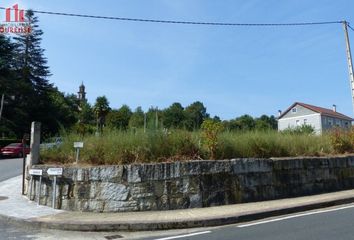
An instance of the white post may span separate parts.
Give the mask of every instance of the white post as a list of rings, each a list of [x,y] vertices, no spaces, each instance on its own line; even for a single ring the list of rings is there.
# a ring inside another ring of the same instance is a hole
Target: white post
[[[53,190],[52,197],[52,208],[55,208],[56,198],[56,181],[57,177],[55,174],[54,177],[52,189]]]
[[[40,142],[41,124],[40,122],[39,122],[32,122],[31,127],[30,143],[30,147],[31,151],[29,155],[27,155],[26,160],[24,172],[24,179],[27,179],[29,169],[34,165],[39,163]],[[27,192],[28,182],[24,181],[25,182],[23,192],[24,195]]]
[[[39,207],[40,203],[41,191],[42,177],[41,175],[40,177],[38,191],[38,195],[37,204]]]
[[[76,150],[76,164],[78,164],[79,160],[79,156],[80,148],[77,147]]]
[[[349,74],[350,83],[352,98],[353,110],[354,112],[354,80],[353,69],[353,65],[351,53],[349,38],[347,27],[348,23],[346,21],[342,21],[345,35],[346,46],[347,62],[348,62]]]
[[[41,124],[40,122],[32,122],[31,129],[31,140],[30,144],[31,152],[31,156],[30,167],[33,165],[38,164],[39,162],[40,144],[40,140]]]
[[[30,183],[29,190],[29,200],[32,200],[32,196],[31,198],[32,192],[33,178],[32,174],[30,177],[30,181],[29,185]]]

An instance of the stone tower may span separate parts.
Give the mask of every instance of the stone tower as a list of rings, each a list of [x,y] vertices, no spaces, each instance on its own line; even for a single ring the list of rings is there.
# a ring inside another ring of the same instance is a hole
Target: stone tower
[[[78,99],[80,102],[85,101],[86,101],[86,96],[85,87],[82,81],[82,84],[79,86]]]

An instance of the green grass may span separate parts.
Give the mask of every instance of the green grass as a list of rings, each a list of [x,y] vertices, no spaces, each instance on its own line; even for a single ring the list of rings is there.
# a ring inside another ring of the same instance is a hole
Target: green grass
[[[64,142],[59,148],[46,150],[42,150],[41,155],[41,159],[42,163],[53,163],[70,164],[75,162],[75,151],[73,147],[73,142],[78,141],[84,141],[84,147],[80,152],[80,164],[103,165],[161,162],[181,160],[204,159],[209,159],[209,154],[206,147],[203,143],[202,135],[200,131],[190,132],[181,130],[159,131],[149,131],[145,133],[141,130],[131,131],[106,130],[102,136],[88,135],[84,137],[72,133],[64,136]],[[224,132],[219,135],[216,159],[225,159],[245,157],[267,158],[272,157],[311,156],[319,156],[335,154],[331,144],[330,135],[324,135],[320,136],[312,135],[290,134],[279,133],[275,131],[261,132]]]

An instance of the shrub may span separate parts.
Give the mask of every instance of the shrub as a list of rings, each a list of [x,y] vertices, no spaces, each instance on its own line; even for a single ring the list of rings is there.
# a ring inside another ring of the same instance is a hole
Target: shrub
[[[298,126],[294,128],[288,128],[282,131],[283,133],[288,134],[306,134],[308,135],[313,134],[315,133],[315,129],[311,125],[305,124],[304,125]]]
[[[143,129],[136,129],[133,131],[122,131],[115,129],[105,129],[102,135],[88,134],[82,136],[76,133],[71,133],[62,136],[63,140],[63,144],[58,148],[42,150],[41,155],[41,161],[45,163],[55,163],[70,164],[75,162],[75,150],[73,147],[73,142],[78,141],[84,141],[84,147],[80,152],[80,164],[102,165],[142,163],[214,158],[215,159],[223,159],[257,157],[255,158],[276,157],[307,156],[321,156],[335,153],[352,152],[354,141],[354,129],[349,132],[330,133],[321,135],[307,134],[280,133],[274,130],[264,131],[233,132],[221,131],[220,125],[212,121],[206,121],[203,125],[203,130],[191,132],[180,130],[148,130],[144,133]]]
[[[215,159],[216,155],[217,148],[218,142],[218,136],[221,131],[222,131],[223,127],[221,123],[219,122],[214,121],[210,119],[206,119],[201,125],[203,141],[207,147],[211,159]]]
[[[339,128],[335,128],[330,132],[330,136],[331,144],[333,148],[335,153],[346,153],[351,152],[353,151],[354,141],[354,129],[352,128],[349,130],[344,130]]]

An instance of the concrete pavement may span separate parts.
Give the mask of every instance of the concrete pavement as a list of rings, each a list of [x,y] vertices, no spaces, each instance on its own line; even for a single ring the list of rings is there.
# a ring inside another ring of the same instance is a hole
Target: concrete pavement
[[[269,201],[203,208],[165,211],[155,211],[120,213],[100,213],[72,212],[59,210],[55,210],[45,206],[37,206],[37,204],[20,195],[21,189],[21,177],[19,176],[0,183],[0,196],[7,198],[0,201],[0,218],[5,219],[10,222],[37,228],[45,228],[65,230],[86,231],[110,231],[123,230],[134,231],[153,230],[176,229],[211,226],[215,226],[250,221],[280,215],[354,202],[354,190],[345,191],[302,197]]]

